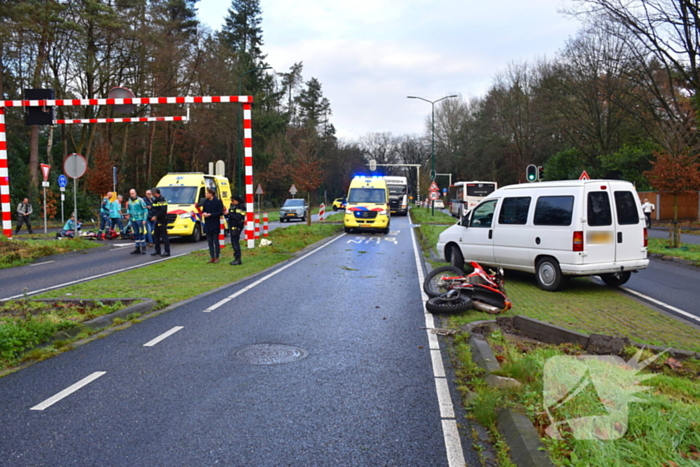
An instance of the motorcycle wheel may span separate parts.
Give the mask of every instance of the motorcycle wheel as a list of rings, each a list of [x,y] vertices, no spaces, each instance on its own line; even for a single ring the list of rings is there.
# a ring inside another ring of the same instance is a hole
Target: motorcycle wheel
[[[460,277],[464,277],[464,272],[459,268],[452,266],[444,266],[432,270],[425,278],[423,285],[423,289],[429,298],[437,297],[447,292],[449,289],[444,286],[439,285],[439,282],[442,276]]]
[[[435,314],[452,314],[470,310],[473,306],[472,299],[461,293],[458,297],[451,299],[445,299],[441,296],[433,297],[426,302],[426,310]]]

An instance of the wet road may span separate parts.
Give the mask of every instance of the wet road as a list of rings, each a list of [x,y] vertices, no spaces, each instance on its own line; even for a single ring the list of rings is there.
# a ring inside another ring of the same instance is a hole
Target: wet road
[[[407,218],[394,218],[390,235],[343,234],[293,262],[283,263],[268,275],[251,279],[0,379],[0,426],[4,427],[0,445],[3,466],[340,466],[443,466],[478,465],[470,441],[456,435],[457,423],[436,335],[425,332],[433,317],[424,313],[413,237]],[[458,420],[465,431],[469,430],[466,420]]]

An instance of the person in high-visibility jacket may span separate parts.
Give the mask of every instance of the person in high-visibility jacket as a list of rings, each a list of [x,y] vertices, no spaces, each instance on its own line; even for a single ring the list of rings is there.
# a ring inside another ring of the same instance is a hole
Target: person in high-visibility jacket
[[[229,264],[234,265],[238,265],[242,264],[241,258],[240,235],[243,229],[246,216],[246,207],[240,195],[233,195],[231,199],[231,203],[227,214],[231,235],[231,241],[234,252],[234,260]]]
[[[129,223],[134,234],[135,242],[135,250],[130,253],[133,254],[145,254],[146,252],[145,232],[146,228],[146,220],[148,213],[148,209],[146,204],[142,198],[138,197],[135,189],[131,189],[129,199],[127,202],[127,212],[129,219]]]

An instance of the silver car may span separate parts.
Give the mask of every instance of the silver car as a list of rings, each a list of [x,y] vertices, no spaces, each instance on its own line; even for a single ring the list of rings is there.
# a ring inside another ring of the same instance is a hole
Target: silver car
[[[282,207],[281,207],[279,215],[280,219],[280,222],[285,222],[294,219],[300,219],[305,222],[308,211],[308,207],[303,199],[287,199]]]

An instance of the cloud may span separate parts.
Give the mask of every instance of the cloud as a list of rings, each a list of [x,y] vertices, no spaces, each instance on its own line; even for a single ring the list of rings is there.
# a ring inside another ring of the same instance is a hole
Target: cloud
[[[276,72],[286,72],[294,62],[304,61],[304,79],[319,78],[333,111],[332,120],[341,138],[356,138],[370,131],[390,131],[395,134],[422,133],[431,107],[426,103],[406,99],[406,95],[416,95],[433,100],[448,94],[460,94],[467,98],[485,93],[495,76],[506,68],[509,63],[553,55],[564,46],[566,38],[575,33],[578,24],[557,13],[558,3],[551,0],[503,0],[496,2],[469,0],[357,0],[353,2],[328,2],[316,0],[261,0],[264,51]],[[204,19],[208,11],[219,8],[211,28],[218,29],[228,7],[214,6],[215,0],[202,0],[199,5],[200,16]]]

